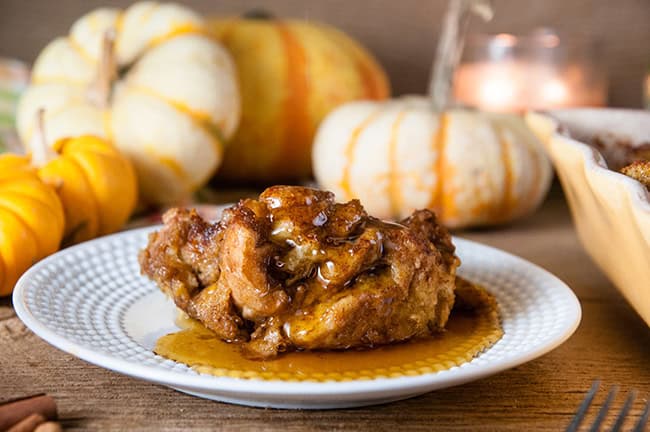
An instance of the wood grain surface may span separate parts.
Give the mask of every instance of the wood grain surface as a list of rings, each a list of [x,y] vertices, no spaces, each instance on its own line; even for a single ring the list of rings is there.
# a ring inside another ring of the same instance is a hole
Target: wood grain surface
[[[236,15],[255,8],[262,8],[280,17],[289,17],[326,22],[336,26],[356,37],[372,50],[388,70],[395,94],[420,93],[426,91],[430,68],[443,15],[447,0],[366,0],[362,1],[334,0],[177,0],[202,12],[215,15]],[[598,65],[609,77],[609,102],[611,106],[641,107],[643,78],[650,67],[650,4],[649,0],[545,0],[541,1],[493,0],[496,11],[495,19],[488,24],[473,20],[472,31],[496,33],[509,32],[524,34],[537,27],[551,27],[556,29],[565,42],[570,43],[585,40],[595,42],[599,46]],[[65,35],[76,18],[99,6],[121,7],[131,4],[133,0],[0,0],[0,56],[12,56],[31,62],[45,45],[56,36]]]
[[[631,417],[639,417],[643,401],[650,397],[650,331],[585,254],[577,240],[563,197],[557,188],[538,213],[522,222],[503,228],[457,233],[462,236],[513,252],[551,271],[572,287],[580,299],[583,309],[583,320],[576,334],[563,345],[543,357],[492,377],[458,387],[438,391],[408,400],[375,407],[328,411],[296,411],[249,408],[209,401],[189,396],[161,386],[146,383],[93,366],[51,347],[27,330],[15,316],[8,299],[0,300],[0,400],[41,392],[52,393],[58,404],[62,423],[67,430],[140,430],[144,431],[209,430],[293,431],[314,430],[428,431],[432,430],[483,431],[560,430],[566,426],[594,378],[601,378],[604,389],[618,383],[622,389],[614,404],[615,408],[622,406],[625,391],[634,388],[640,392]],[[595,402],[601,402],[606,392],[601,390]]]

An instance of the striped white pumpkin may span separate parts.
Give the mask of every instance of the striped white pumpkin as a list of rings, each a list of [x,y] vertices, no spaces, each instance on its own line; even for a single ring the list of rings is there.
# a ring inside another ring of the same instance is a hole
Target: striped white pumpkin
[[[185,7],[171,3],[140,2],[123,11],[109,8],[98,9],[80,18],[72,27],[69,35],[55,39],[40,54],[34,65],[31,84],[20,101],[17,113],[17,128],[21,138],[27,146],[33,134],[37,109],[45,107],[45,129],[50,146],[62,138],[91,134],[112,140],[121,151],[131,158],[138,174],[141,198],[150,203],[167,204],[181,201],[210,178],[221,163],[224,141],[234,134],[240,115],[240,100],[234,62],[225,48],[205,34],[204,24],[200,16]],[[114,57],[121,74],[111,86],[109,106],[98,104],[89,92],[99,72],[101,62],[103,37],[109,29],[115,32]]]
[[[465,110],[451,110],[439,115],[432,113],[428,100],[422,97],[407,97],[387,102],[354,102],[343,105],[331,113],[320,126],[314,142],[313,163],[316,179],[323,188],[333,191],[341,202],[357,197],[370,213],[383,219],[398,219],[407,216],[415,209],[428,208],[435,211],[444,224],[452,228],[504,223],[532,212],[541,202],[547,193],[552,175],[551,166],[535,136],[530,132],[519,115],[497,114]]]

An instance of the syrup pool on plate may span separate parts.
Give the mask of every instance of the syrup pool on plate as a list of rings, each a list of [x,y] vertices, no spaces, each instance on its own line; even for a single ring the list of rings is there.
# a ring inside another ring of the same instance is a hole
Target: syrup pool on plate
[[[220,376],[273,380],[304,381],[339,381],[417,375],[445,370],[469,361],[494,344],[503,334],[495,304],[484,304],[472,310],[454,308],[444,331],[430,338],[367,349],[353,349],[342,351],[307,351],[286,353],[269,360],[251,360],[243,356],[238,345],[222,341],[212,332],[198,322],[182,316],[177,323],[183,330],[162,337],[157,341],[155,352],[162,356],[188,365],[199,372]]]

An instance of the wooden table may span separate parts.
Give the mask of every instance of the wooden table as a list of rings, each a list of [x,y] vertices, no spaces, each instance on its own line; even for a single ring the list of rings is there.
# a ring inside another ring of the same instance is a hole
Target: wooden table
[[[561,430],[567,424],[594,378],[601,378],[604,388],[619,383],[623,390],[635,388],[640,392],[632,414],[639,417],[643,401],[650,397],[650,329],[625,302],[612,285],[584,253],[575,234],[565,202],[557,187],[537,215],[509,227],[459,233],[465,237],[501,248],[521,256],[551,271],[574,289],[582,304],[583,320],[575,335],[562,346],[541,358],[492,377],[458,387],[438,391],[405,401],[367,408],[327,411],[290,411],[247,408],[204,400],[114,373],[86,363],[47,345],[25,328],[15,315],[8,299],[0,300],[0,400],[40,392],[51,393],[57,401],[63,425],[71,430],[280,430],[285,432],[303,430],[370,430],[374,431],[421,430]],[[624,397],[620,393],[614,407],[621,407]],[[597,402],[603,400],[605,392],[601,390]]]

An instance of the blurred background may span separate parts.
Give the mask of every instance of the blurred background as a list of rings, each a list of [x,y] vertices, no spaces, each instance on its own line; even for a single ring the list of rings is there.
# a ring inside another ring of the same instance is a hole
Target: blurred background
[[[650,64],[650,0],[552,0],[540,1],[494,0],[496,15],[491,22],[484,23],[477,19],[472,20],[470,33],[504,33],[525,34],[540,26],[552,27],[562,39],[563,43],[576,44],[596,50],[597,66],[607,78],[608,95],[607,104],[611,106],[636,108],[643,106],[643,83]],[[309,1],[291,0],[184,0],[183,3],[204,13],[216,15],[237,15],[249,10],[262,8],[279,17],[291,17],[326,22],[342,29],[358,39],[373,52],[388,71],[394,95],[425,92],[437,39],[447,2],[442,0],[370,0],[350,2],[346,0]],[[56,35],[66,34],[73,21],[86,12],[100,6],[122,7],[133,3],[128,0],[109,1],[103,0],[59,0],[55,2],[47,0],[0,0],[0,56],[17,58],[31,63],[42,48]]]

